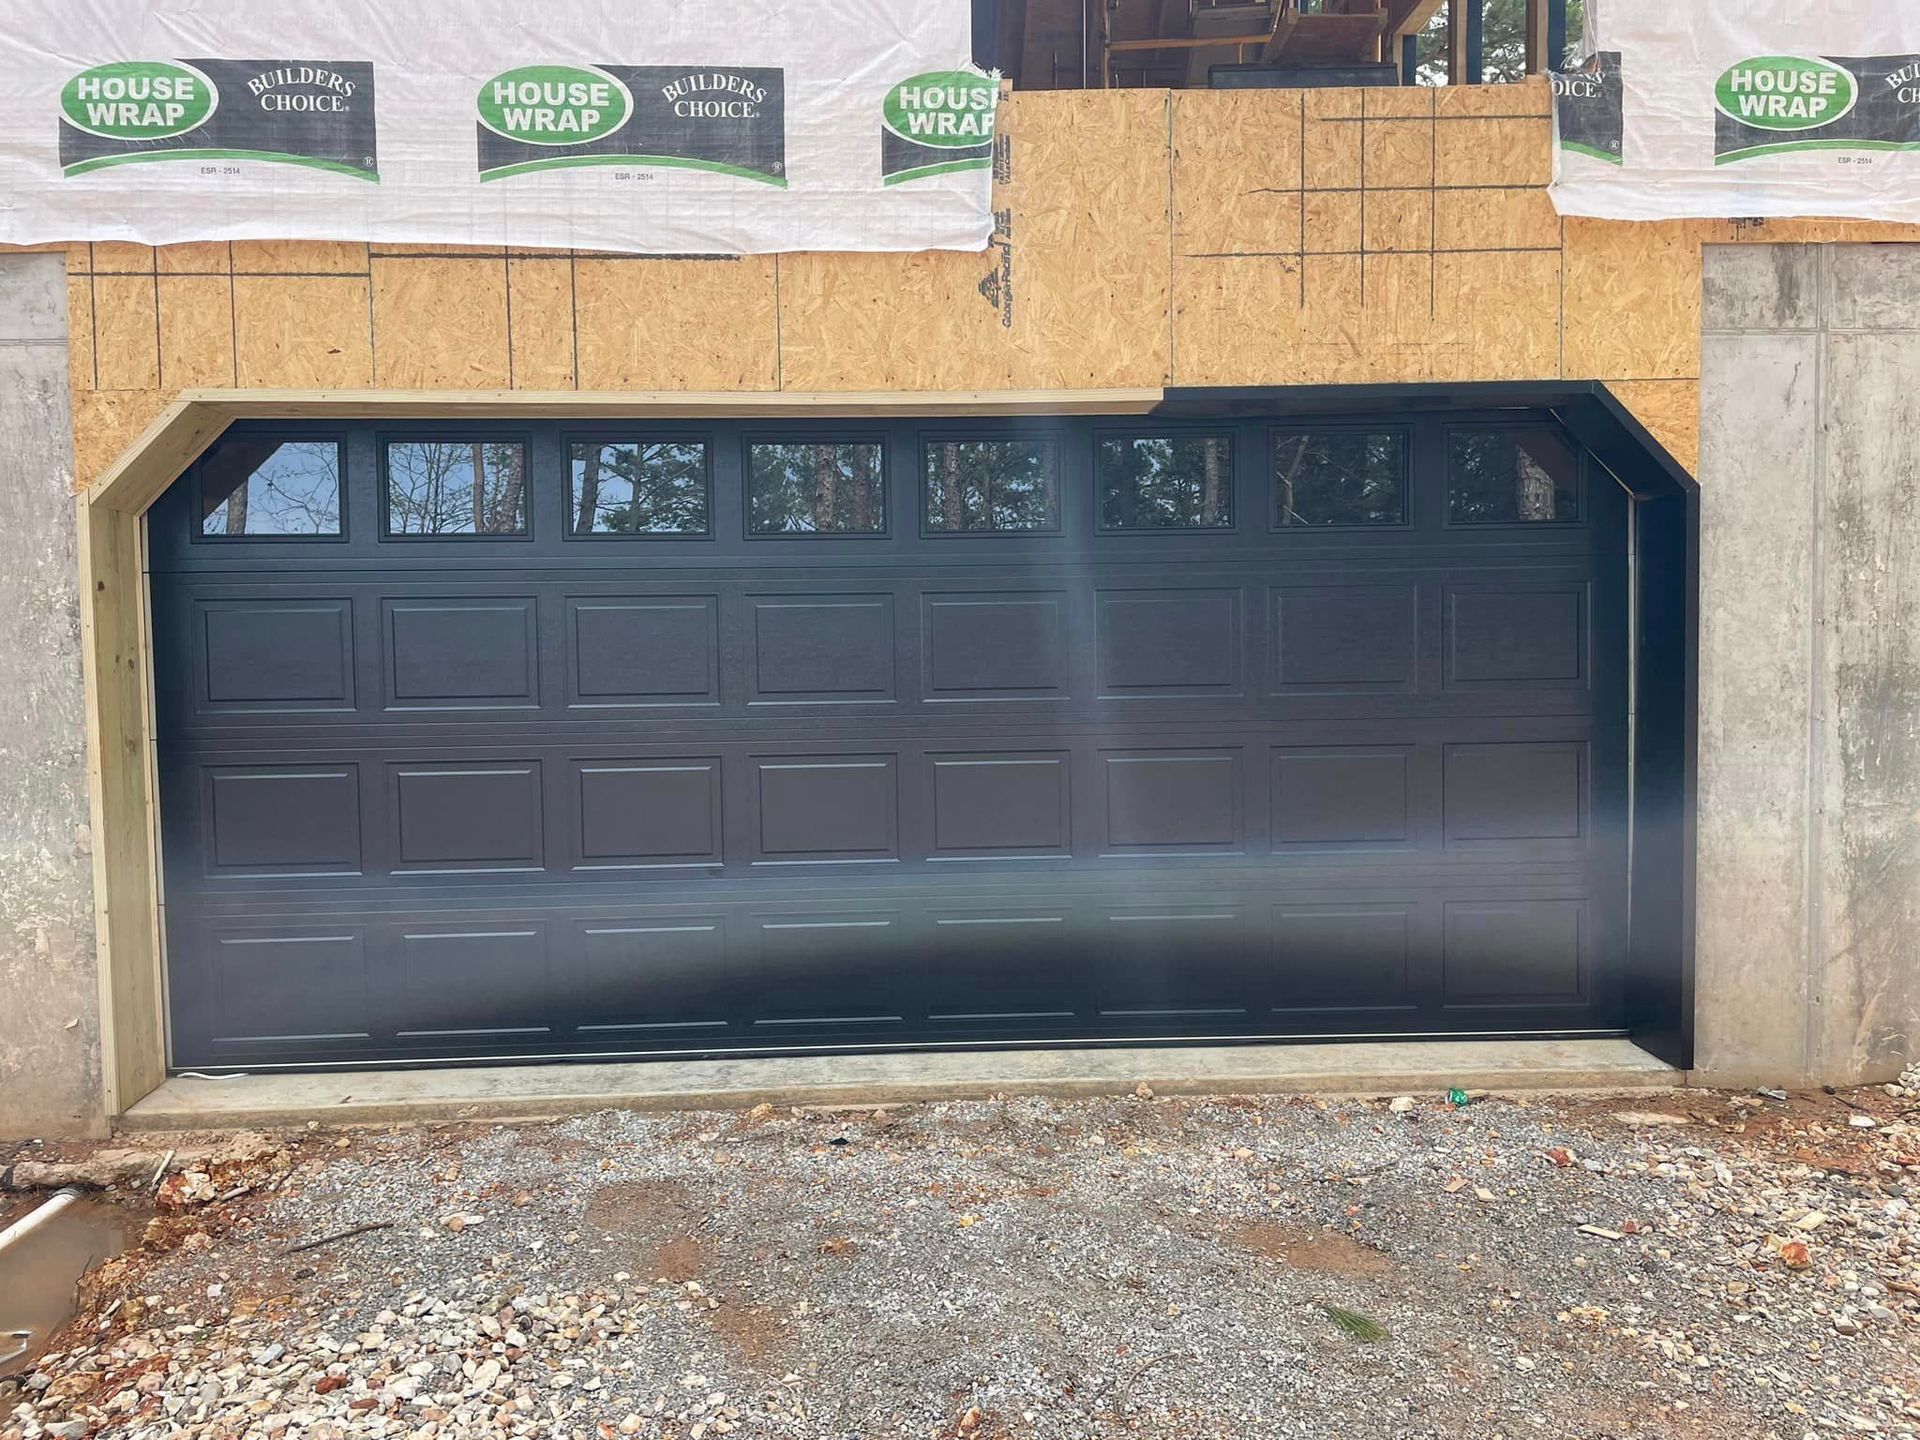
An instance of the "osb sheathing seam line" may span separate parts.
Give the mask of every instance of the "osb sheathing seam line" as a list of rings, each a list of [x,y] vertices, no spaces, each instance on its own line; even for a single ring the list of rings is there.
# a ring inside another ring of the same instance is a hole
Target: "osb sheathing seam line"
[[[1298,93],[1282,92],[1278,104],[1257,91],[1182,91],[1173,93],[1173,187],[1175,195],[1174,255],[1189,256],[1299,253],[1301,220],[1301,101]]]
[[[780,261],[781,382],[790,391],[907,389],[952,390],[1014,388],[1014,347],[1003,318],[1004,286],[1001,245],[981,253],[935,252],[913,255],[786,255]]]

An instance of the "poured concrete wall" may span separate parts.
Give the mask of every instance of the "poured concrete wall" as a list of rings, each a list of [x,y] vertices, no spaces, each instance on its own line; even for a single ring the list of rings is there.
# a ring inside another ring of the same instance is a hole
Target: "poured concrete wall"
[[[69,379],[66,269],[60,255],[0,255],[0,626],[0,952],[0,1136],[98,1133],[103,1127],[80,635]]]
[[[1920,246],[1900,245],[1706,247],[1701,411],[1702,575],[1698,949],[1699,1065],[1709,1081],[1837,1082],[1891,1078],[1920,1051],[1920,643]]]

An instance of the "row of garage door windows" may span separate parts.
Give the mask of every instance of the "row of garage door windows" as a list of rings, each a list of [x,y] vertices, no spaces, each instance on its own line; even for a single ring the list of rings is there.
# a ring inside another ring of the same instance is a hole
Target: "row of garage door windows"
[[[241,435],[220,440],[195,470],[201,536],[236,538],[327,537],[343,534],[344,447],[338,440]],[[384,442],[384,532],[388,537],[527,536],[529,532],[528,451],[521,439],[447,437]],[[574,439],[567,444],[569,534],[700,538],[711,535],[712,447],[703,437]],[[1225,531],[1235,527],[1233,435],[1140,430],[1094,436],[1095,519],[1101,532]],[[1404,526],[1409,523],[1409,436],[1403,428],[1310,426],[1269,431],[1272,527]],[[886,444],[875,437],[746,440],[746,525],[759,536],[879,536],[888,533]],[[1052,436],[995,435],[932,438],[921,443],[922,523],[925,534],[1061,532],[1060,441]],[[1447,524],[1573,523],[1579,519],[1579,466],[1566,441],[1549,425],[1449,427],[1446,434]]]

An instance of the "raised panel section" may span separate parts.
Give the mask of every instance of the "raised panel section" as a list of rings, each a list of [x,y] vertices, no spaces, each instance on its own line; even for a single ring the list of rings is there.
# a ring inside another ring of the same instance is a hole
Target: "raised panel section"
[[[583,708],[718,703],[718,608],[716,596],[665,598],[575,597],[567,600],[571,706]]]
[[[397,936],[399,1036],[455,1035],[476,1037],[544,1033],[550,1029],[554,994],[548,967],[544,927],[532,924],[521,926],[482,927],[402,928]]]
[[[1455,901],[1444,906],[1444,1000],[1448,1006],[1490,1006],[1579,1003],[1585,999],[1585,902],[1579,899],[1547,900]]]
[[[1271,990],[1278,1010],[1324,1010],[1401,1008],[1411,1005],[1411,908],[1403,904],[1344,904],[1275,906],[1273,910],[1274,957]]]
[[[962,594],[929,594],[923,599],[926,698],[941,701],[984,701],[1056,698],[1068,694],[1067,597],[1061,592],[997,594],[971,592]]]
[[[1271,758],[1271,803],[1274,844],[1303,846],[1404,844],[1411,839],[1409,808],[1409,751],[1406,747],[1310,748],[1275,749]]]
[[[538,705],[536,601],[530,597],[471,599],[393,599],[385,602],[389,709],[472,709],[528,707]]]
[[[1243,648],[1239,590],[1172,590],[1100,591],[1096,601],[1100,694],[1111,697],[1173,697],[1195,695],[1228,695],[1240,692]]]
[[[1240,914],[1231,908],[1159,908],[1110,914],[1106,924],[1107,956],[1098,978],[1102,1014],[1115,1017],[1234,1016],[1245,1012],[1248,996],[1257,992],[1264,967],[1257,947],[1249,943]]]
[[[217,931],[211,936],[212,1040],[219,1043],[363,1040],[371,1033],[365,941],[359,929],[303,930],[296,927],[276,927],[271,930]]]
[[[203,601],[195,606],[195,621],[201,643],[202,705],[212,709],[244,709],[340,711],[355,708],[352,601],[341,599]]]
[[[1061,752],[1024,754],[961,754],[932,756],[935,856],[1058,855],[1068,853],[1071,835],[1068,755]]]
[[[762,863],[796,863],[895,858],[897,854],[897,764],[894,756],[803,756],[756,760],[757,840]]]
[[[1582,685],[1586,678],[1586,589],[1584,585],[1457,585],[1447,587],[1445,605],[1445,671],[1447,685],[1511,687],[1549,684]]]
[[[572,767],[578,816],[577,864],[587,869],[679,864],[719,864],[721,857],[721,769],[717,757],[683,759],[575,761]]]
[[[579,924],[580,975],[576,1009],[582,1018],[578,1028],[584,1032],[650,1032],[720,1028],[727,1023],[725,1010],[732,997],[721,920],[711,917],[588,921]]]
[[[884,702],[894,700],[894,627],[891,595],[846,595],[842,596],[762,596],[751,599],[754,649],[751,698],[758,703],[839,703]]]
[[[1273,591],[1274,683],[1277,693],[1329,690],[1393,691],[1414,689],[1416,677],[1417,591],[1410,585],[1277,588]]]
[[[244,874],[351,873],[361,868],[361,836],[358,773],[356,766],[281,767],[264,768],[211,768],[204,772],[209,873]]]
[[[902,936],[897,916],[863,914],[838,917],[812,915],[767,917],[759,923],[759,961],[753,984],[755,1027],[777,1029],[847,1025],[862,1027],[898,1024],[904,1017],[900,994]]]
[[[394,848],[397,868],[418,871],[481,870],[531,870],[543,867],[543,850],[540,769],[535,761],[491,764],[396,765],[391,768]]]
[[[1105,849],[1117,851],[1231,850],[1240,847],[1243,811],[1238,751],[1164,751],[1102,752],[1100,758],[1105,780]]]
[[[1065,916],[1057,911],[1030,913],[1003,910],[988,913],[935,915],[934,963],[925,973],[928,1019],[938,1024],[1015,1025],[1070,1019],[1086,998],[1086,959],[1083,946],[1075,944]]]
[[[1444,833],[1448,845],[1499,842],[1577,841],[1584,834],[1586,746],[1582,743],[1507,742],[1447,745],[1444,760]]]

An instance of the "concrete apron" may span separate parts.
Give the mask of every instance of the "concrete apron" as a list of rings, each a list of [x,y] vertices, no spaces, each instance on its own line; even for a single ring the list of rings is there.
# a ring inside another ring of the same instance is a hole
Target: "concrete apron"
[[[173,1077],[120,1118],[120,1129],[134,1131],[292,1125],[495,1119],[584,1113],[602,1109],[679,1110],[777,1105],[852,1106],[1011,1095],[1124,1095],[1143,1083],[1159,1093],[1327,1093],[1385,1095],[1446,1090],[1636,1090],[1678,1087],[1687,1077],[1621,1038],[1572,1041],[1430,1041],[905,1053],[621,1063],[552,1064],[312,1073],[266,1073],[219,1079]]]

